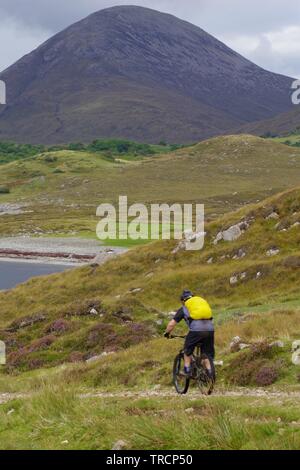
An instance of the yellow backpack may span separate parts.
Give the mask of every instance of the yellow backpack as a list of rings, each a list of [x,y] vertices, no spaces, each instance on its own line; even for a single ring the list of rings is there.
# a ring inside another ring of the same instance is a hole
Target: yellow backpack
[[[196,296],[195,296],[185,301],[185,305],[189,313],[189,316],[194,320],[199,320],[212,319],[212,311],[207,301],[200,297]]]

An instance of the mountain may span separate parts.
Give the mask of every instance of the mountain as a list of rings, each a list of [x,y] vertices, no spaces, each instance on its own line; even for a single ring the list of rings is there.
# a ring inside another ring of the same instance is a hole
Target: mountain
[[[300,126],[300,106],[295,106],[292,110],[278,115],[270,119],[260,121],[243,126],[237,131],[243,133],[247,133],[260,136],[286,136],[294,132],[299,132]]]
[[[0,108],[0,139],[29,143],[63,143],[73,141],[87,141],[102,137],[125,138],[156,143],[161,140],[182,143],[195,142],[207,137],[220,134],[249,122],[266,119],[290,109],[289,89],[292,79],[266,71],[247,60],[201,29],[170,15],[140,7],[124,6],[101,10],[74,24],[53,37],[0,74],[0,79],[7,83],[7,105]]]

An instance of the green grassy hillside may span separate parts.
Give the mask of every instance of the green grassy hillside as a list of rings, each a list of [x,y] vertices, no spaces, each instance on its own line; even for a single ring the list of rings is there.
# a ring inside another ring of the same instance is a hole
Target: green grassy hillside
[[[165,313],[178,307],[178,294],[185,286],[208,297],[214,308],[217,319],[224,319],[237,312],[258,311],[280,306],[284,303],[287,307],[299,305],[300,190],[296,189],[269,199],[258,205],[249,206],[208,225],[205,250],[194,252],[182,251],[173,255],[174,241],[153,243],[143,248],[138,248],[100,267],[89,266],[44,278],[33,279],[11,291],[0,294],[0,325],[3,339],[8,343],[9,365],[22,369],[53,365],[66,361],[83,360],[106,351],[125,349],[162,332],[167,320]],[[250,226],[236,242],[221,242],[214,246],[212,242],[219,231],[241,221],[246,221]],[[21,323],[29,318],[33,324],[23,328]],[[98,311],[98,315],[89,314],[93,306]],[[272,213],[277,213],[277,219],[269,218]]]
[[[210,223],[207,227],[206,245],[202,252],[172,252],[176,242],[159,242],[138,248],[100,267],[85,267],[61,274],[32,280],[10,291],[0,293],[0,337],[7,343],[8,363],[0,372],[1,449],[111,449],[120,438],[125,449],[175,449],[180,439],[180,447],[186,449],[298,449],[300,444],[299,385],[299,368],[291,363],[291,342],[300,338],[300,298],[299,294],[300,240],[300,188],[271,197],[259,204],[251,205]],[[211,398],[202,399],[195,387],[180,401],[173,391],[171,381],[172,361],[181,344],[179,340],[167,341],[161,335],[169,318],[168,311],[178,308],[178,293],[186,286],[207,297],[213,306],[216,325],[217,358],[225,362],[218,370],[216,392]],[[218,232],[242,221],[250,225],[236,242],[212,243]],[[251,347],[242,352],[230,352],[229,343],[236,334]],[[88,363],[86,359],[104,352],[112,353]],[[283,348],[268,346],[273,340],[283,340]],[[277,255],[268,256],[269,250],[276,248]],[[97,310],[98,316],[91,312],[92,307]],[[266,376],[270,385],[266,388]],[[236,282],[229,282],[235,276]]]
[[[77,388],[69,384],[66,386],[45,386],[29,398],[17,398],[0,407],[1,449],[62,450],[91,450],[112,449],[119,440],[123,440],[123,450],[172,450],[176,449],[211,450],[298,450],[300,442],[299,422],[300,420],[299,407],[294,397],[269,396],[213,396],[208,399],[195,394],[180,398],[173,396],[138,395],[118,397],[88,396],[80,399]]]
[[[31,212],[11,216],[7,215],[1,219],[0,235],[20,234],[57,234],[95,236],[95,229],[97,221],[95,216],[96,208],[102,202],[117,202],[119,195],[128,195],[129,202],[143,202],[147,204],[155,202],[196,202],[205,204],[207,216],[213,218],[252,202],[256,202],[270,195],[299,184],[300,178],[300,150],[264,139],[243,135],[216,138],[173,152],[153,156],[128,158],[129,154],[115,155],[113,153],[63,150],[54,152],[46,152],[36,156],[1,166],[0,177],[0,187],[7,189],[0,196],[0,203],[15,202],[26,205],[26,210]]]

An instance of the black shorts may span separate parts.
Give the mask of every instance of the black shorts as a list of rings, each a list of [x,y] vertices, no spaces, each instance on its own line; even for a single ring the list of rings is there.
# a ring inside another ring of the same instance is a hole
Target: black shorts
[[[201,353],[209,356],[214,359],[215,355],[214,342],[214,331],[202,332],[194,331],[190,331],[186,338],[184,347],[184,351],[187,356],[191,356],[198,345],[201,347]]]

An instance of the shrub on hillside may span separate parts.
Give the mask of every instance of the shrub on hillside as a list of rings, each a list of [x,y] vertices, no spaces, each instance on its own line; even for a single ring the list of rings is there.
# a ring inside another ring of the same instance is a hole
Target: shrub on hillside
[[[40,145],[35,146],[30,144],[18,144],[11,142],[0,142],[0,163],[7,163],[15,160],[19,160],[23,158],[30,157],[38,154],[45,150],[44,146]]]
[[[283,263],[284,266],[290,268],[295,268],[293,269],[300,268],[300,256],[290,256],[284,260]]]
[[[248,359],[251,360],[262,357],[265,358],[269,358],[273,356],[273,352],[272,348],[267,341],[260,341],[262,342],[257,342],[252,344],[249,351],[248,355]]]
[[[117,140],[111,139],[113,140],[96,140],[86,147],[88,151],[97,152],[110,152],[113,154],[126,154],[151,155],[155,153],[152,147],[148,144],[140,144],[135,142],[124,140]]]
[[[231,364],[228,370],[227,378],[229,382],[234,385],[241,386],[248,386],[252,383],[256,373],[259,368],[261,368],[264,362],[260,360],[256,361],[245,363],[241,366],[232,367]]]
[[[72,316],[85,316],[92,315],[91,311],[95,310],[99,313],[105,313],[104,309],[100,300],[89,300],[79,303],[77,302],[72,305],[66,314],[67,317]]]
[[[258,379],[256,380],[258,372],[264,368],[274,368],[278,369],[271,361],[276,354],[276,350],[270,346],[267,342],[263,341],[252,344],[249,349],[237,354],[237,356],[230,362],[226,372],[226,375],[229,382],[236,385],[243,386],[254,384],[258,385],[257,380],[259,380],[263,381],[262,375],[258,375]]]
[[[44,159],[46,163],[55,163],[57,161],[57,157],[56,156],[48,155],[44,158]]]
[[[79,351],[74,351],[72,352],[71,352],[68,358],[68,361],[72,363],[81,362],[85,360],[85,354]]]
[[[121,350],[140,343],[147,340],[152,336],[153,332],[147,325],[140,323],[132,323],[120,326],[106,323],[98,323],[89,330],[85,344],[88,351],[97,354],[104,351],[108,352]]]
[[[86,346],[90,349],[97,347],[101,352],[105,347],[114,348],[117,342],[118,336],[114,330],[113,325],[109,324],[99,323],[90,329],[87,338],[86,342]]]
[[[0,186],[0,194],[6,194],[10,193],[10,189],[9,188],[4,186]]]
[[[29,353],[35,352],[47,349],[56,339],[54,335],[49,335],[45,336],[33,341],[26,349],[27,349]]]
[[[69,150],[74,151],[78,151],[83,150],[85,149],[85,145],[83,143],[79,142],[75,143],[70,143],[68,147]]]
[[[46,334],[54,333],[59,334],[65,333],[71,329],[71,323],[67,321],[64,319],[60,319],[56,320],[52,323],[46,328]]]
[[[278,369],[273,366],[262,366],[258,371],[255,377],[255,381],[258,386],[268,386],[273,384],[278,378]]]
[[[20,349],[9,354],[8,359],[8,366],[21,366],[25,364],[30,368],[35,368],[33,367],[29,367],[30,361],[35,360],[39,360],[39,358],[31,358],[31,354],[48,349],[53,343],[56,339],[54,335],[48,335],[33,341],[27,346],[20,348]]]
[[[37,323],[40,323],[45,321],[47,317],[47,313],[45,312],[41,312],[36,314],[28,316],[22,317],[14,321],[10,324],[8,326],[5,331],[11,332],[15,332],[21,329],[31,327]]]

